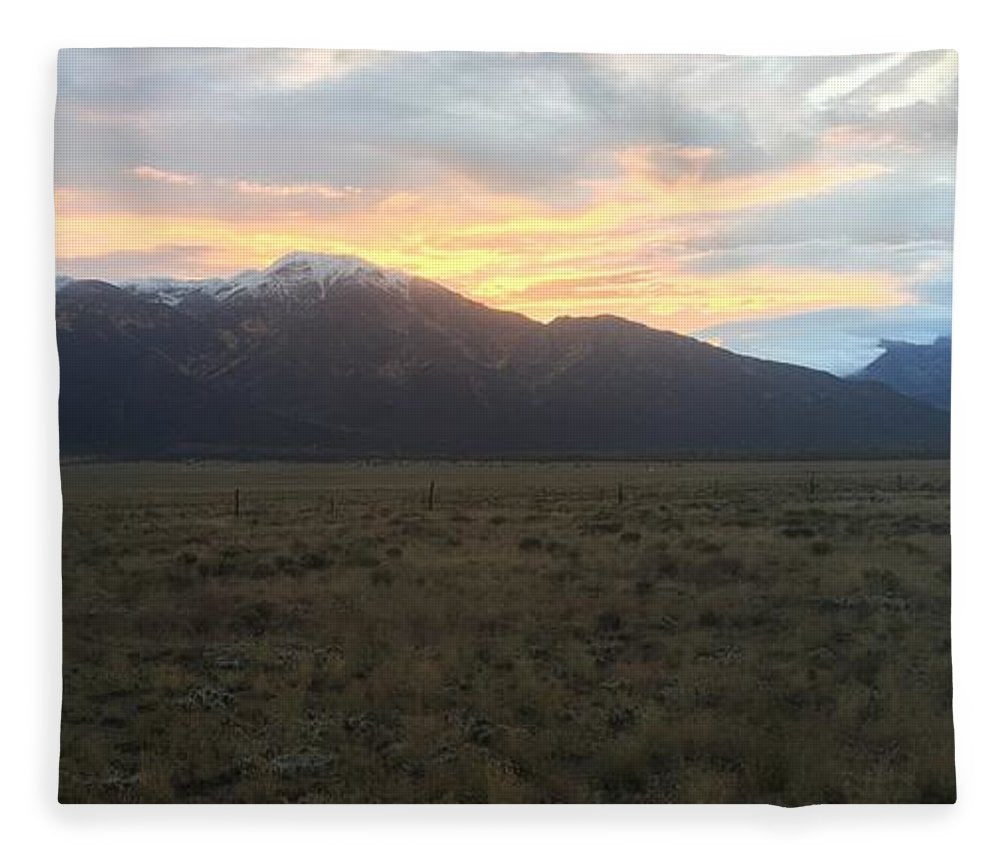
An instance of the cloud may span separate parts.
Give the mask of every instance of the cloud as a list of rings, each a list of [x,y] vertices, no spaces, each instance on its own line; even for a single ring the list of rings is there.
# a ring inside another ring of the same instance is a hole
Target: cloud
[[[815,240],[783,245],[745,245],[703,252],[681,260],[681,271],[728,276],[733,284],[740,283],[741,272],[769,269],[779,278],[787,281],[789,272],[816,272],[829,277],[836,272],[844,277],[843,286],[858,295],[867,294],[870,300],[852,302],[829,281],[825,303],[827,307],[846,306],[852,304],[889,307],[916,304],[950,307],[952,255],[950,243],[931,241],[894,244],[859,244],[836,240]]]
[[[931,343],[939,336],[951,334],[951,311],[945,307],[905,306],[886,309],[840,308],[787,316],[768,320],[737,321],[699,330],[695,335],[736,352],[766,359],[816,367],[842,376],[860,369],[882,354],[878,343],[884,338],[903,340],[916,343]]]
[[[169,273],[176,277],[197,277],[207,266],[211,266],[218,249],[211,245],[181,244],[165,244],[139,250],[118,250],[95,254],[60,258],[58,270],[60,274],[68,274],[75,278],[94,278],[117,283],[153,273]]]
[[[832,188],[824,195],[790,200],[781,205],[754,212],[736,214],[713,222],[699,246],[706,251],[748,245],[784,245],[815,241],[862,245],[882,245],[888,251],[894,246],[905,243],[933,241],[950,245],[953,237],[953,212],[954,190],[952,180],[915,182],[891,172],[873,181],[861,180],[856,183]]]
[[[931,63],[923,66],[909,75],[898,89],[879,95],[875,101],[876,109],[880,111],[894,110],[918,103],[934,103],[943,97],[952,98],[957,81],[958,65],[957,53],[948,51]]]
[[[902,63],[906,58],[906,54],[894,54],[868,62],[865,62],[846,73],[832,76],[810,89],[806,94],[806,100],[818,109],[823,109],[832,102],[854,93],[870,81]]]
[[[60,54],[56,149],[57,243],[61,269],[109,273],[211,275],[262,265],[294,248],[355,254],[439,280],[480,300],[545,318],[563,313],[611,312],[691,332],[732,321],[817,312],[849,301],[867,310],[918,307],[937,319],[950,300],[957,95],[955,54],[945,51],[854,57],[753,57],[545,54],[344,52],[234,49],[68,50]],[[797,343],[791,328],[772,328]]]
[[[671,85],[669,66],[641,85],[585,55],[439,53],[334,55],[329,62],[338,72],[326,75],[322,52],[163,51],[66,51],[61,54],[58,175],[61,182],[79,182],[98,163],[103,167],[121,160],[151,162],[165,170],[212,175],[234,173],[260,181],[317,181],[364,186],[434,181],[434,172],[460,170],[495,189],[509,188],[556,197],[578,178],[596,178],[615,168],[609,154],[635,144],[711,146],[737,170],[742,162],[759,170],[765,152],[753,144],[743,110],[737,107],[711,111],[687,102]]]
[[[147,165],[132,168],[131,173],[139,179],[162,183],[192,187],[201,185],[212,184],[218,188],[229,189],[239,194],[261,195],[269,197],[283,197],[314,196],[326,199],[342,199],[351,194],[361,193],[361,189],[351,187],[336,188],[318,183],[290,184],[262,183],[243,179],[229,180],[222,179],[208,180],[193,174],[183,174],[171,172]]]
[[[302,196],[323,198],[329,200],[340,200],[350,195],[362,193],[361,189],[351,187],[343,188],[335,188],[317,183],[297,184],[278,184],[253,182],[245,180],[236,180],[233,184],[234,190],[240,194],[259,195],[275,198],[298,197]]]
[[[151,197],[147,189],[127,186],[94,193],[69,190],[57,195],[57,244],[61,259],[114,251],[125,241],[132,251],[172,244],[216,243],[221,250],[215,260],[232,271],[263,264],[295,247],[355,254],[427,276],[446,279],[478,298],[509,304],[527,300],[525,288],[554,279],[609,277],[640,264],[647,270],[647,284],[654,285],[669,279],[700,277],[695,266],[681,272],[675,248],[697,241],[698,220],[757,210],[820,194],[879,172],[877,168],[862,163],[848,168],[801,164],[785,169],[720,177],[690,172],[665,180],[655,162],[655,154],[644,148],[616,153],[617,174],[590,182],[577,206],[555,205],[527,194],[491,191],[459,172],[443,176],[438,187],[411,192],[354,193],[309,185],[264,185],[243,180],[199,180],[190,185],[166,181],[142,182],[162,190],[162,197]],[[778,270],[773,260],[754,260],[755,269]],[[316,197],[309,207],[298,197]]]
[[[176,173],[159,169],[148,165],[142,165],[132,169],[132,174],[140,179],[165,183],[172,185],[179,185],[192,186],[198,183],[198,177],[190,174],[186,174]]]

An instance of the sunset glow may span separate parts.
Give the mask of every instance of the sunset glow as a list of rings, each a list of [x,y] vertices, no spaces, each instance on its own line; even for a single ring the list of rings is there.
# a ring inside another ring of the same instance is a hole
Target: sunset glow
[[[56,195],[59,273],[118,281],[153,276],[203,278],[263,267],[291,250],[352,254],[440,282],[478,301],[546,321],[556,316],[612,313],[652,325],[727,341],[726,324],[782,318],[833,309],[881,315],[889,335],[897,310],[948,304],[938,293],[950,280],[950,198],[953,169],[954,56],[946,53],[796,62],[763,102],[729,91],[730,76],[770,73],[767,61],[690,60],[683,70],[663,58],[548,56],[197,52],[202,88],[191,73],[192,53],[107,51],[99,60],[70,51],[62,54]],[[122,86],[102,91],[102,76],[120,76]],[[701,83],[697,93],[682,86],[693,74]],[[392,99],[384,87],[408,82]]]

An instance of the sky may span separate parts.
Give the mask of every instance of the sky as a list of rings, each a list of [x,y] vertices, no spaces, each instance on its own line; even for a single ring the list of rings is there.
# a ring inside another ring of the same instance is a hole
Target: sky
[[[161,276],[200,278],[262,268],[291,250],[347,254],[432,279],[477,301],[544,321],[560,316],[611,314],[711,341],[734,351],[847,373],[876,358],[881,338],[929,342],[951,330],[951,273],[957,113],[957,55],[952,51],[804,58],[653,55],[348,52],[304,50],[77,49],[60,52],[55,155],[56,253],[59,274],[116,281]]]

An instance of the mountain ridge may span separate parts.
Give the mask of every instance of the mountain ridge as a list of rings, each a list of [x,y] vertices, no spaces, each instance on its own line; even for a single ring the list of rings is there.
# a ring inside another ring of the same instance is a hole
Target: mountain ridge
[[[356,258],[313,258],[292,254],[260,273],[240,275],[239,289],[163,286],[163,293],[94,281],[64,283],[57,292],[57,334],[62,370],[60,421],[65,453],[105,456],[217,456],[282,457],[423,456],[740,457],[945,455],[948,448],[948,416],[872,382],[840,379],[822,371],[742,356],[683,335],[660,331],[616,316],[561,317],[544,324],[515,313],[490,309],[428,280],[372,267]]]
[[[931,344],[917,344],[902,340],[884,339],[878,345],[884,350],[883,354],[851,376],[856,379],[880,382],[900,393],[944,410],[950,410],[951,392],[951,337],[944,336],[936,338]]]

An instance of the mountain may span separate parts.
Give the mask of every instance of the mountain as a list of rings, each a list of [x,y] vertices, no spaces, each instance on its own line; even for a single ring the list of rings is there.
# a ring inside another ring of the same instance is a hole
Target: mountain
[[[489,309],[427,280],[379,268],[356,258],[291,254],[262,271],[209,281],[63,282],[57,292],[57,336],[61,368],[60,426],[64,454],[134,457],[230,456],[234,457],[461,456],[689,456],[706,457],[944,455],[949,449],[949,416],[874,382],[840,379],[824,372],[737,355],[691,338],[611,317],[561,318],[544,325],[517,314]]]
[[[924,345],[884,339],[878,346],[886,351],[869,365],[854,375],[855,379],[881,382],[898,392],[945,410],[950,409],[951,393],[951,338],[940,337],[932,343]]]
[[[167,278],[151,278],[124,282],[120,285],[126,290],[151,296],[162,302],[173,304],[192,294],[204,294],[220,300],[227,300],[239,295],[258,297],[273,297],[298,301],[325,298],[326,292],[344,284],[366,285],[374,289],[404,291],[411,278],[400,272],[382,269],[360,258],[355,257],[293,252],[282,257],[263,271],[248,270],[229,279],[219,278],[196,280],[186,280]]]

